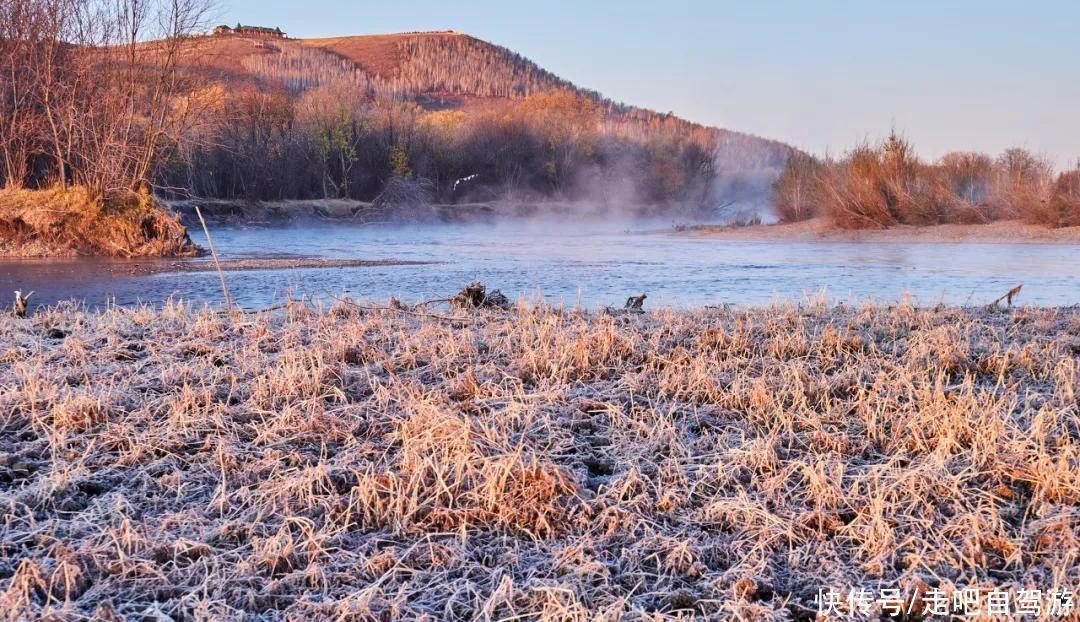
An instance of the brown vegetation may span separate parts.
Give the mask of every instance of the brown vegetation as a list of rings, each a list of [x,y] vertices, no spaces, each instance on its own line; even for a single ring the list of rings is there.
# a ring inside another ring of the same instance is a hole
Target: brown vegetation
[[[802,154],[793,154],[774,187],[773,202],[782,221],[790,223],[822,216],[841,229],[886,228],[901,224],[921,226],[954,223],[971,224],[1006,219],[1020,219],[1029,223],[1055,227],[1080,226],[1080,216],[1077,212],[1076,181],[1080,175],[1077,170],[1062,172],[1056,184],[1051,184],[1052,168],[1045,160],[1022,149],[1009,149],[995,160],[984,154],[970,153],[950,153],[934,164],[924,163],[916,156],[911,143],[894,133],[877,145],[861,144],[838,160],[818,160]]]
[[[930,588],[1076,589],[1080,569],[1080,435],[1077,431],[1080,319],[1077,309],[983,311],[940,308],[828,306],[814,302],[804,306],[611,316],[538,308],[466,312],[466,322],[398,310],[368,311],[346,303],[321,312],[301,306],[239,318],[172,305],[89,313],[65,305],[22,320],[0,316],[0,387],[0,609],[17,619],[249,619],[674,619],[680,616],[773,620],[812,617],[817,589],[896,587],[913,597]]]
[[[30,190],[0,190],[0,256],[52,256],[89,255],[117,257],[166,256],[191,256],[199,253],[178,218],[160,207],[147,193],[125,193],[114,199],[105,200],[80,187],[36,191]]]
[[[525,201],[547,199],[585,201],[605,207],[651,204],[658,209],[715,206],[718,180],[753,178],[754,192],[761,193],[760,171],[778,171],[790,149],[785,145],[619,104],[558,78],[510,50],[462,34],[440,32],[264,42],[243,49],[238,37],[197,39],[184,57],[184,66],[213,80],[205,95],[213,104],[196,145],[177,152],[164,172],[162,185],[184,188],[201,197],[256,200],[344,198],[371,201],[406,176],[429,188],[430,199],[442,203],[487,201],[504,196]]]

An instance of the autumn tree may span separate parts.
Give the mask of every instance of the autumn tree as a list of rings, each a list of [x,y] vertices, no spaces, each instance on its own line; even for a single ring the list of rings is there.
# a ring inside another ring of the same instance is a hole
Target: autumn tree
[[[315,88],[305,93],[298,104],[299,120],[306,130],[312,145],[310,152],[314,157],[316,168],[321,171],[323,196],[341,198],[350,197],[350,183],[353,168],[359,159],[358,150],[361,143],[367,122],[360,109],[361,93],[347,83],[337,82]]]
[[[773,203],[781,220],[785,222],[796,222],[808,219],[817,215],[819,208],[821,167],[819,162],[811,156],[802,152],[793,152],[773,187]]]
[[[556,90],[528,97],[524,109],[528,123],[543,139],[548,157],[544,163],[544,171],[554,189],[563,190],[568,186],[574,172],[583,160],[595,153],[601,114],[600,106],[594,101],[568,90]]]

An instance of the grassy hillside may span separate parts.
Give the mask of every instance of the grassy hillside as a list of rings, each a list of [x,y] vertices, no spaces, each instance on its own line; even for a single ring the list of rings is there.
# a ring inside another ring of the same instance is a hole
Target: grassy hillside
[[[428,108],[455,108],[484,109],[503,103],[483,100],[523,99],[538,93],[566,89],[602,104],[611,120],[617,119],[646,128],[659,125],[675,126],[685,132],[706,131],[719,135],[744,137],[732,142],[764,164],[782,167],[791,148],[787,144],[727,129],[710,128],[671,116],[609,100],[595,91],[582,88],[546,70],[512,50],[456,31],[438,31],[301,39],[272,40],[238,36],[208,36],[191,47],[185,63],[192,68],[211,69],[217,78],[229,81],[257,81],[264,90],[281,85],[298,94],[310,88],[343,79],[365,87],[369,96],[385,95],[421,102]]]

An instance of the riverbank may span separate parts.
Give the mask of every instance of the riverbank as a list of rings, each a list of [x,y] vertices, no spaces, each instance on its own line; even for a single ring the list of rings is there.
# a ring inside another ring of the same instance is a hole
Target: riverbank
[[[1080,227],[1052,228],[1015,221],[998,221],[987,224],[949,224],[919,227],[900,225],[884,229],[838,229],[823,218],[817,218],[806,221],[788,224],[781,223],[746,226],[729,226],[707,225],[683,227],[679,230],[693,236],[722,240],[779,240],[805,242],[813,241],[836,242],[966,243],[985,243],[1080,244]]]
[[[1080,561],[1072,553],[1080,540],[1077,409],[1080,309],[982,309],[801,305],[611,316],[537,307],[479,313],[451,308],[378,310],[343,303],[321,310],[294,304],[270,313],[230,316],[172,305],[85,312],[67,306],[41,311],[26,321],[0,316],[0,387],[0,502],[9,515],[0,536],[0,605],[20,619],[62,610],[76,616],[256,617],[494,619],[508,617],[582,618],[597,614],[673,619],[679,612],[770,620],[811,618],[818,589],[897,588],[910,598],[932,588],[1075,589]]]
[[[200,249],[192,243],[183,224],[146,193],[137,193],[108,199],[94,195],[83,187],[57,188],[41,190],[0,189],[0,257],[65,257],[86,256],[109,257],[186,257],[200,255]]]

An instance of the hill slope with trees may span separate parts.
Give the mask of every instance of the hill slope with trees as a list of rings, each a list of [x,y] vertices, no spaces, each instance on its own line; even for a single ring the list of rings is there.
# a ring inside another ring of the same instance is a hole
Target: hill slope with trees
[[[393,203],[487,201],[497,199],[577,201],[611,209],[627,206],[648,207],[648,211],[707,210],[748,197],[761,199],[792,151],[787,145],[745,134],[691,123],[676,117],[618,103],[571,84],[512,51],[458,32],[437,32],[313,39],[264,39],[229,36],[193,40],[184,62],[189,74],[203,76],[204,123],[192,141],[174,151],[162,170],[161,187],[182,188],[197,196],[257,200],[345,198]]]

